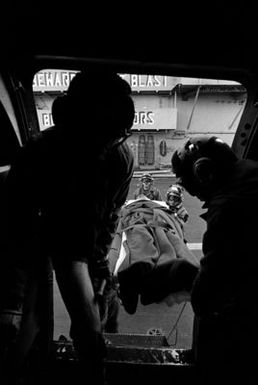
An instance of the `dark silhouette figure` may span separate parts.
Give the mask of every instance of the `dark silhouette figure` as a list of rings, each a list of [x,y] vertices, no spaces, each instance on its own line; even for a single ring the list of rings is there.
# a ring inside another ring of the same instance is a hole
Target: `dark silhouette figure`
[[[255,224],[258,208],[258,163],[248,159],[238,159],[229,146],[217,137],[198,137],[187,141],[183,147],[175,152],[172,157],[172,167],[182,186],[192,195],[205,202],[203,207],[208,210],[202,216],[207,223],[207,229],[203,238],[203,257],[200,262],[200,270],[193,284],[191,295],[191,302],[195,315],[193,342],[193,349],[196,364],[200,377],[198,383],[207,384],[223,384],[236,383],[257,384],[258,380],[257,371],[255,363],[256,357],[253,348],[257,346],[258,338],[257,328],[258,314],[256,279],[258,272],[256,260],[256,246],[257,233]]]
[[[6,335],[4,361],[15,367],[14,351],[25,328],[29,334],[24,355],[29,351],[38,333],[29,325],[30,320],[28,314],[37,317],[39,307],[36,291],[35,298],[29,298],[33,292],[30,287],[38,286],[41,291],[40,279],[46,259],[50,256],[61,294],[71,319],[71,337],[81,362],[84,378],[95,384],[104,383],[104,369],[105,345],[102,334],[99,303],[105,284],[112,280],[107,255],[117,224],[119,210],[126,200],[133,171],[133,156],[125,140],[129,136],[134,117],[134,104],[130,95],[131,91],[130,86],[118,75],[110,71],[89,69],[76,75],[71,82],[66,95],[55,99],[52,110],[53,114],[54,126],[40,133],[38,137],[30,140],[25,147],[21,148],[12,166],[6,181],[6,243],[3,273],[4,279],[1,283],[5,290],[5,295],[1,290],[0,313],[0,335]]]

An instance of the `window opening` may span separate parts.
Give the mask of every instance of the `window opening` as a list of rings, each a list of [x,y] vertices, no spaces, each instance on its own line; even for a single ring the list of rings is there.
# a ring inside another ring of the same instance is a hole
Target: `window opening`
[[[184,143],[188,137],[193,137],[197,135],[214,135],[218,136],[231,146],[244,109],[247,97],[246,89],[238,82],[213,79],[203,79],[166,76],[162,75],[120,74],[131,86],[136,111],[132,134],[127,140],[133,152],[135,161],[135,170],[127,200],[132,200],[134,191],[139,185],[139,180],[143,172],[147,171],[152,174],[155,186],[159,187],[164,203],[167,189],[175,180],[171,170],[171,157],[174,151]],[[146,306],[139,303],[137,311],[134,315],[127,314],[121,305],[119,313],[119,333],[151,334],[156,333],[173,338],[175,347],[188,349],[191,345],[193,312],[190,303],[181,306],[168,307],[165,303],[153,304]],[[71,80],[77,71],[72,70],[45,69],[35,75],[33,87],[39,122],[40,130],[45,130],[53,124],[51,109],[52,104],[55,97],[64,94]],[[202,255],[201,250],[202,236],[205,230],[204,223],[199,217],[202,212],[201,203],[186,192],[184,196],[184,204],[189,214],[189,219],[185,227],[185,234],[189,247],[199,259]],[[55,340],[62,334],[69,338],[70,321],[55,282],[54,290],[55,312]],[[71,135],[75,135],[71,126]]]

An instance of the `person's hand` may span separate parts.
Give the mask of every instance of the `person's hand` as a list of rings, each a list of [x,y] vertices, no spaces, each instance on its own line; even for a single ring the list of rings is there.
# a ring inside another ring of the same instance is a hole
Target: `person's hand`
[[[180,291],[182,292],[173,293],[168,296],[161,301],[165,303],[169,307],[175,306],[173,305],[179,304],[183,302],[189,302],[191,298],[191,296],[189,292],[185,291]]]
[[[3,310],[0,314],[0,336],[1,346],[5,348],[7,348],[15,342],[17,337],[20,330],[22,319],[22,313],[17,311],[11,310]]]

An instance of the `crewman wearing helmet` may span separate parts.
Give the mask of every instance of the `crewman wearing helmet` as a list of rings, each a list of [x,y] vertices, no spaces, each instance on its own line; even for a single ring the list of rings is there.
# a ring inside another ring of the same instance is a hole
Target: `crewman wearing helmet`
[[[154,179],[150,173],[144,173],[139,180],[140,181],[140,185],[135,191],[133,195],[135,200],[136,199],[137,199],[143,195],[152,200],[162,201],[162,198],[160,190],[156,187],[154,185]]]
[[[187,211],[183,205],[183,189],[180,185],[174,184],[168,188],[166,195],[166,202],[173,214],[175,214],[178,218],[178,219],[184,223],[186,223],[189,217],[189,215]]]

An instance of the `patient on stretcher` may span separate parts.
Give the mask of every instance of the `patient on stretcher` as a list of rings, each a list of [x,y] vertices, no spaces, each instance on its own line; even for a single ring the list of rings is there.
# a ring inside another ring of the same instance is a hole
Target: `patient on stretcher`
[[[189,300],[192,283],[199,269],[199,263],[196,257],[188,248],[185,242],[181,225],[177,218],[171,211],[165,202],[150,200],[145,196],[128,202],[123,208],[115,237],[109,255],[111,270],[119,283],[119,297],[127,313],[132,314],[136,312],[139,299],[143,305],[165,301],[168,306],[181,301]]]

